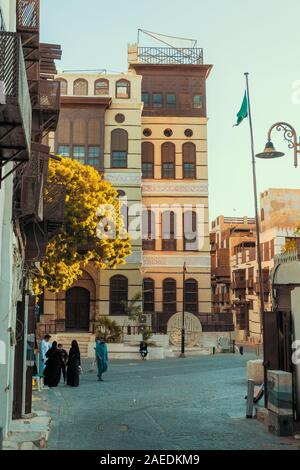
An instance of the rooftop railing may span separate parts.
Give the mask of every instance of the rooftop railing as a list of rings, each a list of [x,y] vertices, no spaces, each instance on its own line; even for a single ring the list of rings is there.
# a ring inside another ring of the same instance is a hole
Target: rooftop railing
[[[138,47],[138,59],[139,63],[152,64],[178,64],[203,65],[203,48],[179,48],[157,47]]]

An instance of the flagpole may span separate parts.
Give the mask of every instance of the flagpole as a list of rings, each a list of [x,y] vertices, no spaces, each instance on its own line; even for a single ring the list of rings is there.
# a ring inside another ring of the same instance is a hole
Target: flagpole
[[[185,358],[185,291],[186,271],[186,262],[184,262],[183,269],[183,280],[182,278],[183,284],[183,288],[182,292],[183,292],[182,312],[182,320],[181,339],[181,353],[179,357],[181,358]]]
[[[256,232],[258,270],[260,298],[260,335],[262,340],[263,330],[264,301],[263,280],[263,275],[261,254],[260,243],[260,222],[259,217],[258,198],[257,189],[256,166],[253,130],[251,107],[249,88],[249,73],[245,73],[248,105],[248,109],[250,130],[251,145],[252,161],[253,183],[255,210]]]

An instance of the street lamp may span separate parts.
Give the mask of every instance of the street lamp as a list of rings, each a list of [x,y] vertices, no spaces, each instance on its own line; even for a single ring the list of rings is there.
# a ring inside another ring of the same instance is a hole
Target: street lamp
[[[184,262],[183,269],[183,299],[182,306],[183,304],[182,311],[182,321],[181,340],[181,351],[180,358],[185,358],[185,289],[186,271],[187,271],[186,266],[186,262]]]
[[[298,165],[298,154],[300,154],[300,144],[297,138],[297,134],[294,128],[290,124],[283,122],[277,122],[271,126],[268,132],[268,141],[265,148],[263,152],[256,155],[257,158],[265,159],[269,159],[278,158],[284,156],[285,154],[281,152],[276,151],[273,144],[271,140],[271,135],[273,130],[275,129],[280,132],[283,131],[284,135],[284,140],[288,143],[288,147],[294,150],[294,166],[297,167]]]
[[[284,141],[288,142],[288,148],[293,149],[294,151],[294,166],[297,167],[298,165],[298,154],[300,154],[300,143],[298,140],[296,131],[293,126],[285,122],[277,122],[271,126],[268,132],[268,141],[265,148],[263,152],[256,155],[257,158],[265,159],[269,159],[278,158],[284,156],[284,153],[276,151],[273,144],[271,140],[271,134],[274,129],[279,132],[283,132]],[[267,406],[267,370],[265,366],[264,371],[264,376],[265,398],[265,406]],[[266,356],[265,341],[263,341],[263,351],[264,359]],[[264,333],[264,327],[263,329],[263,335]]]

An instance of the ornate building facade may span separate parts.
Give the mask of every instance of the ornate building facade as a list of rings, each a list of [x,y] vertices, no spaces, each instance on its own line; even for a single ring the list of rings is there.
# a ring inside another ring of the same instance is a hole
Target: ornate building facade
[[[183,309],[197,315],[211,315],[209,224],[208,226],[208,186],[206,84],[211,66],[203,64],[203,49],[189,49],[181,54],[181,61],[174,60],[172,49],[157,48],[149,64],[145,49],[132,44],[128,49],[129,73],[119,75],[66,73],[57,75],[62,91],[60,119],[58,129],[49,142],[54,152],[93,166],[116,187],[123,205],[123,213],[132,241],[132,254],[127,260],[127,264],[114,270],[97,271],[93,266],[89,266],[83,276],[69,291],[57,295],[46,293],[41,324],[42,332],[61,334],[74,331],[92,335],[98,315],[109,315],[125,328],[134,326],[123,312],[122,301],[132,300],[139,292],[143,300],[144,322],[157,331],[165,331],[168,319]],[[161,56],[162,49],[166,56]]]

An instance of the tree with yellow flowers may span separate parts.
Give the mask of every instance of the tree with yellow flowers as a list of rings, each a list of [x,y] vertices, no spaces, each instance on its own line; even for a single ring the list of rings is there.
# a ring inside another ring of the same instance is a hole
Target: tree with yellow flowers
[[[66,290],[82,275],[82,271],[87,264],[93,262],[99,269],[114,268],[125,263],[125,258],[131,254],[131,245],[129,236],[124,227],[123,220],[120,214],[120,204],[117,192],[109,182],[105,181],[93,167],[87,166],[71,159],[62,157],[59,161],[51,160],[49,164],[48,183],[53,184],[63,185],[66,191],[65,220],[62,228],[59,233],[52,238],[48,245],[46,257],[41,264],[39,270],[34,272],[32,278],[35,295],[39,295],[45,289],[54,292]],[[45,196],[47,200],[47,191]]]

